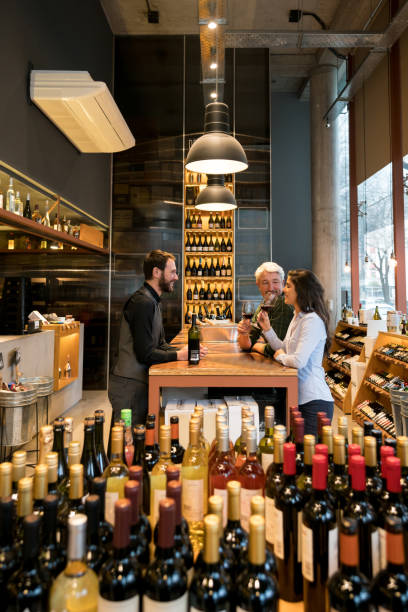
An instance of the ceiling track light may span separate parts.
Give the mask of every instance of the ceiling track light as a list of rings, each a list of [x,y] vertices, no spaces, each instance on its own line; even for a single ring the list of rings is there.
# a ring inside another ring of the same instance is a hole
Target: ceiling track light
[[[202,190],[200,192],[196,199],[195,208],[202,210],[214,212],[233,210],[237,208],[235,197],[231,191],[224,185],[224,175],[207,175],[207,186]]]
[[[211,174],[229,174],[239,172],[245,170],[248,166],[247,159],[243,147],[234,137],[229,134],[229,122],[228,107],[225,103],[217,102],[208,103],[205,110],[204,134],[193,143],[188,153],[185,166],[187,170],[200,173]]]
[[[351,271],[351,267],[348,261],[349,260],[346,260],[344,268],[344,272],[346,273],[350,273]]]

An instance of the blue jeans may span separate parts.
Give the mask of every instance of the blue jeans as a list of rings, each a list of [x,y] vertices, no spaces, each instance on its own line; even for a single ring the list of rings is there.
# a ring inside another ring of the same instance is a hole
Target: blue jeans
[[[315,436],[317,441],[317,412],[326,412],[327,416],[331,421],[333,417],[334,404],[332,401],[318,400],[313,400],[299,406],[299,411],[301,412],[304,419],[304,434],[311,434]]]

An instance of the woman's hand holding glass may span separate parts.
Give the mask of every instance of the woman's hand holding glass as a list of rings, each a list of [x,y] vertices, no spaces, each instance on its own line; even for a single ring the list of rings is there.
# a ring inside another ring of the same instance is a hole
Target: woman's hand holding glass
[[[271,326],[269,317],[266,311],[260,310],[257,319],[258,324],[262,331],[267,331],[271,329]]]

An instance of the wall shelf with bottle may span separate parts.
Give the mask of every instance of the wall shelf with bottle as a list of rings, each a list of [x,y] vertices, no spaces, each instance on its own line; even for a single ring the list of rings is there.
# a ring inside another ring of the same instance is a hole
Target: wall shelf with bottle
[[[193,311],[201,317],[224,317],[229,320],[234,320],[234,299],[235,295],[234,270],[234,248],[235,244],[234,221],[234,211],[213,212],[196,209],[194,205],[199,192],[206,187],[207,181],[206,175],[186,171],[185,176],[183,266],[184,273],[183,294],[183,317],[185,325],[189,325]],[[233,178],[230,174],[226,179],[225,186],[234,192]]]
[[[351,392],[351,362],[355,360],[361,362],[365,362],[364,345],[363,341],[366,334],[366,327],[359,325],[352,325],[340,319],[337,324],[328,355],[324,359],[323,364],[326,374],[326,381],[330,388],[335,404],[346,414],[351,414],[351,407],[352,403]]]
[[[80,330],[80,323],[76,321],[75,322],[64,324],[53,324],[47,325],[47,329],[53,329],[55,333],[54,352],[54,391],[58,391],[75,381],[78,377]]]
[[[383,432],[385,437],[395,437],[395,431],[392,412],[390,390],[401,389],[408,390],[408,339],[406,335],[388,332],[380,332],[377,338],[365,370],[363,379],[358,389],[352,407],[353,419],[359,422],[372,421],[375,427]]]
[[[65,249],[80,249],[99,254],[108,254],[109,250],[104,248],[108,227],[63,198],[0,161],[0,251],[40,250],[46,252]]]

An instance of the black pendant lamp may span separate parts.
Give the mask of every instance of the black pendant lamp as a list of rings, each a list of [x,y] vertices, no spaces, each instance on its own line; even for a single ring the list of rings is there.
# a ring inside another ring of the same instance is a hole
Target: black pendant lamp
[[[224,103],[218,102],[208,103],[205,110],[204,134],[194,142],[189,151],[186,161],[186,166],[187,170],[200,173],[211,174],[229,174],[239,172],[245,170],[248,166],[246,155],[241,145],[234,137],[229,134],[229,121],[228,106]]]
[[[233,194],[224,184],[224,175],[208,175],[207,180],[207,185],[199,194],[196,200],[195,207],[201,210],[212,211],[217,212],[231,210],[237,208],[236,202]]]

